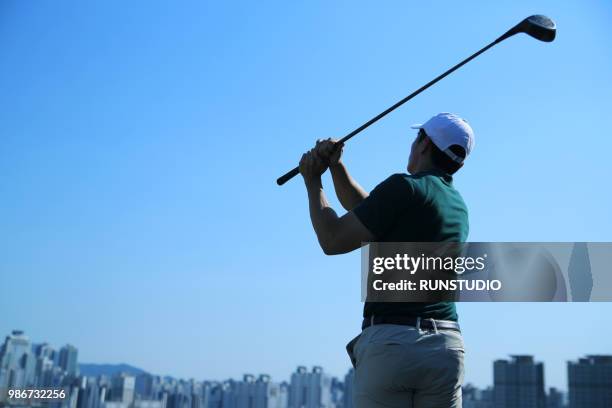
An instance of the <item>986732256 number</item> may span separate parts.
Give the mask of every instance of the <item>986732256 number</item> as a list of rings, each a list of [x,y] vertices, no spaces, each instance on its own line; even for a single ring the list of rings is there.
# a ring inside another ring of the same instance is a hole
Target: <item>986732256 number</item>
[[[63,389],[9,389],[7,392],[8,399],[13,400],[36,400],[40,399],[49,400],[63,399],[66,398],[66,391]]]

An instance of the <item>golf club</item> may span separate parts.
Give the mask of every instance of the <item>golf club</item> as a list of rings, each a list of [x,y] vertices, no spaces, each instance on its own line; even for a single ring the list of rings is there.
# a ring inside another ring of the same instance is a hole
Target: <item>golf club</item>
[[[344,143],[362,131],[428,88],[500,42],[518,33],[524,33],[536,39],[546,42],[550,42],[554,40],[556,35],[556,24],[549,18],[542,15],[533,15],[528,17],[515,26],[491,43],[437,77],[409,95],[396,103],[351,132],[338,141],[338,143]],[[299,167],[296,167],[277,179],[277,184],[282,185],[299,173]]]

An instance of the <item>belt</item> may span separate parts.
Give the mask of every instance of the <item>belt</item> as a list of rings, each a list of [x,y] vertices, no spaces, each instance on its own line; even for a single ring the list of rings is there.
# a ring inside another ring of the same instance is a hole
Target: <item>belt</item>
[[[418,317],[400,316],[373,316],[364,318],[362,325],[362,330],[373,325],[385,324],[406,325],[428,330],[454,330],[460,332],[460,328],[458,323],[453,321],[444,320],[426,319]]]

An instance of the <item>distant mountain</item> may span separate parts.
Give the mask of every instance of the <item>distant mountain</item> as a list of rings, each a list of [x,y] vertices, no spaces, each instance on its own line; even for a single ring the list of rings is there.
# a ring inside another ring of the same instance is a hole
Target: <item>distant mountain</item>
[[[136,376],[140,374],[146,374],[147,372],[139,368],[131,366],[127,364],[91,364],[83,363],[79,364],[80,374],[84,376],[99,376],[101,375],[112,376],[116,374],[124,373]]]

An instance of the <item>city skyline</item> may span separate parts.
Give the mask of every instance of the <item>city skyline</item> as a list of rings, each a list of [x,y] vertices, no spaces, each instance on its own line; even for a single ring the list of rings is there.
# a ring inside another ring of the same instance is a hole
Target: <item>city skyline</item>
[[[14,397],[20,390],[35,389],[52,389],[63,394],[60,400],[50,403],[52,408],[352,408],[353,368],[349,368],[343,379],[329,374],[320,366],[313,366],[310,370],[304,366],[297,366],[288,379],[274,380],[267,374],[243,374],[241,379],[187,379],[156,375],[130,366],[104,366],[103,370],[90,364],[78,364],[78,348],[68,343],[57,350],[46,342],[38,343],[31,341],[23,331],[13,330],[0,346],[0,406],[11,401],[20,406],[40,406],[42,401],[28,401],[23,397]],[[463,386],[464,408],[607,408],[612,402],[612,355],[587,356],[576,361],[567,361],[568,391],[546,386],[544,364],[529,355],[512,355],[509,360],[501,359],[493,361],[493,385],[482,389],[468,383]]]
[[[221,378],[215,378],[203,376],[199,377],[183,377],[174,373],[158,373],[149,371],[145,368],[133,365],[128,360],[116,363],[108,362],[78,362],[78,367],[87,366],[91,369],[97,366],[107,369],[115,367],[117,373],[123,372],[133,375],[137,372],[157,377],[165,377],[184,380],[212,381],[221,382],[232,380],[246,376],[267,376],[271,378],[278,379],[272,376],[264,369],[253,372],[244,372],[235,377]],[[81,372],[76,369],[78,351],[78,347],[70,343],[66,343],[57,350],[59,351],[54,360],[71,375]],[[15,329],[5,336],[5,342],[12,336],[20,336],[26,339],[33,350],[44,349],[46,351],[37,351],[47,357],[49,351],[53,352],[55,349],[54,345],[43,340],[39,342],[31,340],[23,330]],[[492,366],[492,375],[491,382],[479,387],[484,388],[494,386],[493,375],[496,369],[496,364],[501,363],[507,364],[507,360],[503,359],[509,357],[512,361],[519,362],[524,361],[531,365],[535,356],[508,353],[508,354],[490,362]],[[608,358],[607,362],[612,362],[612,356],[583,354],[577,360],[563,360],[575,370],[581,367],[581,365],[600,357]],[[315,364],[299,364],[297,369],[312,367],[315,371],[321,365]],[[545,364],[539,362],[542,372],[542,385],[549,388],[545,383],[546,373],[544,369]],[[296,370],[289,372],[281,382],[286,381]],[[333,374],[333,378],[343,378],[347,373],[337,375]],[[129,371],[118,367],[129,366]],[[353,371],[351,367],[347,365],[347,372]],[[558,389],[567,393],[567,387]],[[567,386],[570,380],[568,375],[566,384]],[[474,386],[469,381],[466,385]]]
[[[490,352],[486,348],[479,351],[480,359],[470,345],[477,342],[481,326],[478,320],[464,319],[461,323],[466,343],[466,382],[483,388],[490,384],[492,372],[489,362],[513,354],[535,355],[548,366],[547,385],[562,389],[567,388],[565,360],[577,360],[585,355],[612,354],[612,348],[603,336],[594,337],[584,336],[585,331],[600,330],[607,322],[605,311],[609,309],[612,315],[612,305],[608,303],[566,303],[562,304],[546,303],[541,304],[523,303],[495,304],[487,303],[488,313],[497,310],[503,313],[511,307],[513,314],[503,314],[504,318],[488,322],[488,333],[500,333],[494,337],[497,342]],[[228,369],[228,365],[224,365],[223,355],[219,355],[218,361],[208,363],[204,361],[197,366],[189,369],[181,368],[176,359],[176,350],[151,350],[146,346],[134,349],[129,343],[115,343],[115,338],[109,338],[109,343],[115,347],[81,348],[82,361],[102,364],[109,363],[113,364],[126,363],[156,373],[184,378],[239,378],[246,372],[254,373],[267,366],[267,374],[280,379],[299,365],[322,365],[335,376],[341,377],[350,363],[343,349],[345,342],[341,339],[335,343],[341,351],[315,347],[303,353],[304,357],[283,353],[277,354],[283,357],[275,359],[276,364],[269,364],[257,358],[250,358],[244,365]],[[584,331],[569,331],[563,335],[563,341],[544,343],[524,341],[525,337],[516,339],[502,335],[509,325],[523,328],[529,339],[543,338],[545,330],[536,320],[525,321],[522,316],[527,316],[535,309],[539,309],[541,314],[548,316],[548,324],[559,327],[567,324],[566,319],[574,314],[581,316]],[[16,320],[9,315],[0,324],[1,331],[8,333],[16,327],[22,328],[33,337],[47,338],[50,344],[80,343],[84,333],[68,326],[68,334],[63,335],[52,328],[45,333],[46,326],[31,327],[21,324],[5,327]],[[457,309],[470,308],[474,314],[481,304],[460,304]],[[193,361],[183,361],[184,367],[200,360],[198,355],[192,355]],[[132,336],[147,338],[143,333],[131,333]],[[497,352],[502,346],[507,352],[503,353]],[[227,359],[232,362],[233,357],[229,352]],[[593,315],[593,309],[603,311]],[[152,361],[148,360],[151,355],[157,356]],[[565,359],[558,359],[557,355],[564,355]],[[164,337],[164,332],[156,331]],[[98,334],[104,337],[104,332]],[[474,375],[475,369],[479,375]]]

